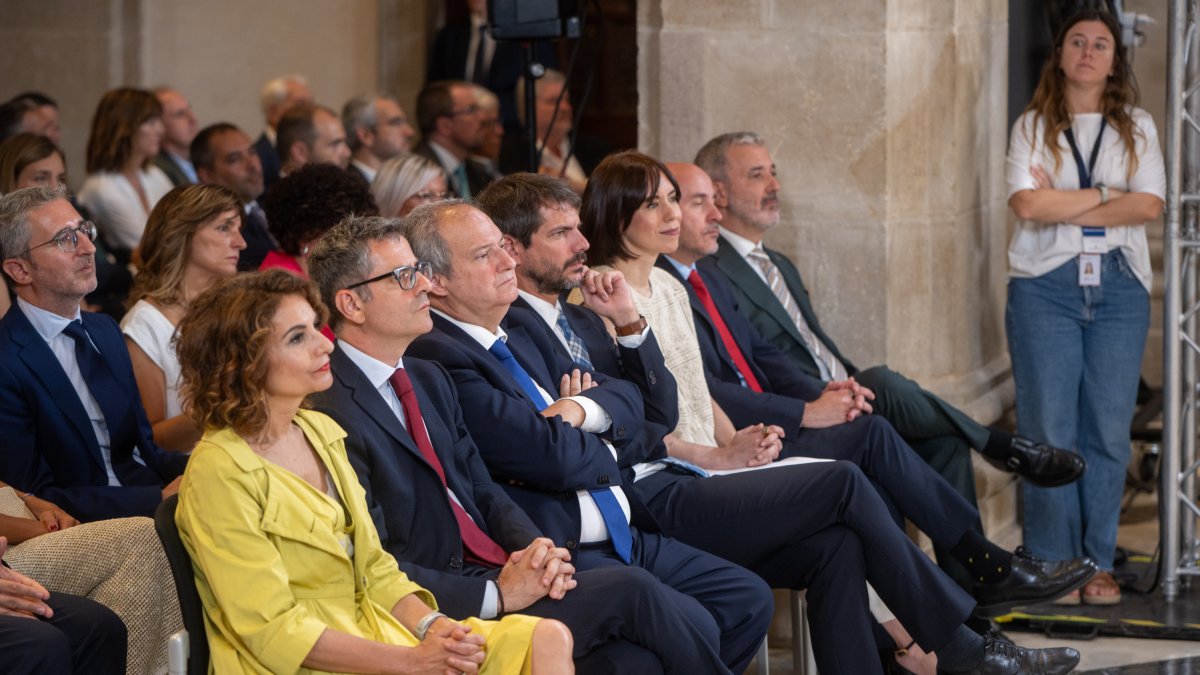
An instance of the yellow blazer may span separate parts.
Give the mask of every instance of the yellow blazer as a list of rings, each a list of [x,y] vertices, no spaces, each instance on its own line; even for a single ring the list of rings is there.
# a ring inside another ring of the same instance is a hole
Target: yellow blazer
[[[399,569],[395,559],[382,548],[365,501],[365,494],[347,458],[342,439],[347,435],[334,421],[318,412],[300,410],[295,419],[327,469],[346,509],[289,471],[261,458],[231,429],[207,432],[194,450],[182,482],[176,520],[183,541],[193,562],[198,591],[205,609],[205,622],[211,654],[210,672],[297,673],[323,630],[329,628],[389,644],[416,645],[417,640],[389,611],[402,597],[415,592],[430,608],[437,608],[432,595],[407,578]],[[502,622],[508,636],[494,644],[488,640],[488,671],[516,673],[524,670],[534,620],[513,615]],[[495,622],[471,621],[477,632],[489,635]]]

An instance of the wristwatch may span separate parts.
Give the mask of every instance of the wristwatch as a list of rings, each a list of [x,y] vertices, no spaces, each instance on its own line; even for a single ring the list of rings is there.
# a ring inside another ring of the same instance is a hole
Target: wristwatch
[[[1100,192],[1101,201],[1101,205],[1106,204],[1109,199],[1109,191],[1108,186],[1102,183],[1098,183],[1093,186]]]
[[[615,326],[615,330],[616,336],[621,337],[635,335],[641,333],[648,325],[647,321],[643,315],[639,315],[638,320],[632,323],[620,326]]]

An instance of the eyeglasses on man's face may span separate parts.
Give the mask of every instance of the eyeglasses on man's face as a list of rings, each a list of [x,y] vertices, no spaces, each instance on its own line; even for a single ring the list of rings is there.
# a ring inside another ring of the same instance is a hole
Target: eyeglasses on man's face
[[[17,255],[23,255],[39,248],[53,244],[57,246],[61,251],[69,253],[74,252],[77,248],[80,234],[84,235],[90,242],[95,242],[97,237],[96,225],[91,221],[82,221],[75,227],[65,228],[56,233],[52,239],[36,245]]]
[[[418,274],[430,280],[432,276],[432,264],[425,261],[418,261],[415,265],[398,267],[388,272],[347,286],[347,290],[385,279],[390,277],[395,279],[402,290],[410,290],[415,287]]]

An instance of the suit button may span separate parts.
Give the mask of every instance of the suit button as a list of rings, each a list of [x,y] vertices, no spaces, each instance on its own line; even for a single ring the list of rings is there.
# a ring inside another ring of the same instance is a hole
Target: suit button
[[[626,434],[626,429],[622,426],[618,426],[615,430],[614,435],[617,437],[624,437]]]
[[[603,485],[608,485],[610,482],[610,477],[607,475],[601,475],[598,479],[598,484]]]
[[[573,550],[577,548],[578,544],[576,540],[569,540],[565,542],[565,547],[569,550]]]
[[[449,564],[450,568],[455,569],[461,569],[463,565],[463,562],[461,558],[457,556],[451,556]]]
[[[656,373],[653,371],[647,371],[647,379],[651,385],[655,385],[657,382]]]

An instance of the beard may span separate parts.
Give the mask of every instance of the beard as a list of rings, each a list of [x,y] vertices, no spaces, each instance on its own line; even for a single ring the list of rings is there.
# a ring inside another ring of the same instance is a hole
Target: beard
[[[552,267],[544,263],[536,266],[526,266],[523,274],[537,286],[539,293],[548,295],[552,294],[556,295],[576,288],[580,285],[582,276],[573,279],[567,276],[566,270],[573,266],[586,262],[586,253],[582,252],[573,257],[560,267]]]

